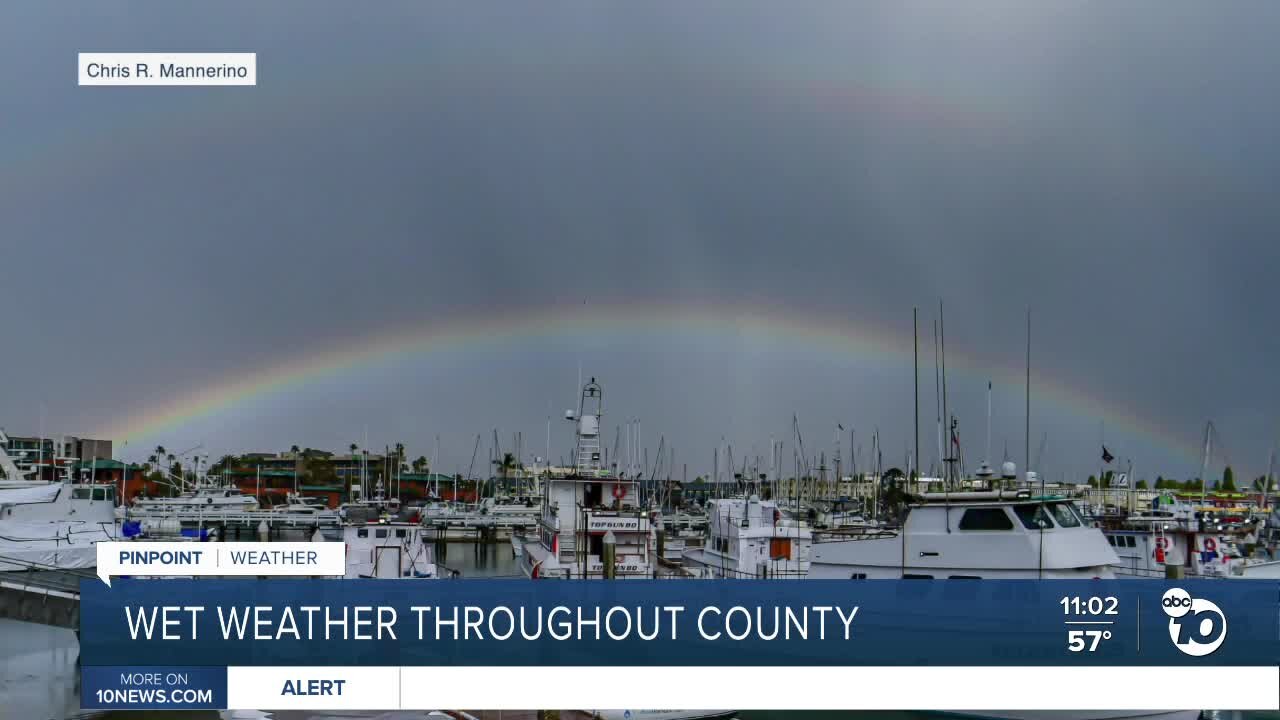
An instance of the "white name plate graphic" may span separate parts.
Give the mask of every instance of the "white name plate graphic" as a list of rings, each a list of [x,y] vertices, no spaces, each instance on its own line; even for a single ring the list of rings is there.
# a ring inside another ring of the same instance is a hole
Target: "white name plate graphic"
[[[83,52],[78,54],[78,85],[83,86],[252,86],[257,84],[256,53],[99,53]]]
[[[97,575],[109,585],[112,576],[175,577],[220,576],[344,576],[346,571],[345,542],[227,542],[223,543],[110,541],[96,543]]]

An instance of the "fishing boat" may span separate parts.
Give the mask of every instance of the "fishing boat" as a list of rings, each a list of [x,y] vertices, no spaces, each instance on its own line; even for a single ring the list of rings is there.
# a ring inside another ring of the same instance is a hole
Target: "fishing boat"
[[[814,543],[808,577],[818,579],[873,579],[1016,578],[1067,579],[1112,578],[1119,559],[1101,531],[1087,523],[1069,500],[1053,496],[1032,496],[1028,490],[925,494],[924,501],[910,506],[900,529],[857,538]]]
[[[434,554],[432,540],[419,525],[406,523],[379,523],[364,525],[348,525],[343,528],[343,537],[347,550],[347,561],[346,578],[383,579],[436,579],[440,577]]]
[[[613,576],[622,579],[652,577],[652,565],[650,536],[651,520],[649,512],[640,506],[640,483],[638,479],[608,472],[601,467],[600,424],[603,413],[602,387],[593,378],[582,388],[578,409],[566,411],[565,419],[575,424],[576,444],[573,467],[569,473],[551,474],[544,478],[541,506],[533,534],[524,545],[520,558],[521,569],[527,577],[570,579]],[[613,568],[607,570],[604,563],[609,550],[613,551]]]
[[[54,569],[83,569],[96,567],[96,542],[116,539],[117,533],[114,511],[116,490],[113,484],[74,483],[69,463],[60,465],[65,473],[59,482],[25,482],[9,457],[0,447],[0,466],[9,478],[17,478],[12,485],[0,489],[0,572]]]
[[[809,571],[812,537],[811,530],[799,522],[785,518],[775,503],[753,495],[746,499],[732,498],[710,500],[708,512],[710,520],[708,539],[702,547],[685,548],[682,554],[683,565],[699,578],[803,578]]]

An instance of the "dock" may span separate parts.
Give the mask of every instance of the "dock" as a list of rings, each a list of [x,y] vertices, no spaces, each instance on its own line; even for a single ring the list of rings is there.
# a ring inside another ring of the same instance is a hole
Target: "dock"
[[[79,584],[82,579],[96,579],[96,575],[86,570],[67,570],[27,563],[29,567],[26,571],[15,571],[0,573],[0,618],[10,619],[53,626],[78,631],[80,616],[80,597]]]

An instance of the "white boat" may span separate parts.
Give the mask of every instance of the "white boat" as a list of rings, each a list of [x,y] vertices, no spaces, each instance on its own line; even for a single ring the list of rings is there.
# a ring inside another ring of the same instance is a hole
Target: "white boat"
[[[1081,579],[1114,577],[1117,555],[1100,530],[1088,524],[1069,500],[1053,497],[1033,497],[1026,490],[927,494],[924,502],[910,507],[900,530],[857,538],[814,543],[808,577],[818,579],[966,578],[1004,578]]]
[[[72,482],[68,465],[64,481],[51,483],[16,481],[0,490],[0,572],[40,569],[87,569],[96,567],[96,542],[116,539],[117,533],[114,511],[115,487],[109,484],[81,484]],[[7,455],[0,448],[0,465],[10,477],[21,478]]]
[[[601,467],[599,432],[602,409],[602,389],[593,377],[583,388],[578,411],[566,411],[566,419],[575,422],[577,439],[574,469],[566,474],[551,474],[544,478],[542,502],[534,533],[528,539],[520,556],[521,569],[527,577],[570,579],[606,577],[604,558],[608,540],[614,543],[614,575],[619,579],[640,579],[652,577],[653,565],[650,550],[651,515],[639,505],[639,480],[606,473]]]
[[[434,558],[434,550],[431,539],[419,525],[406,523],[378,523],[365,525],[348,525],[343,528],[343,539],[346,543],[347,555],[346,578],[409,579],[438,579],[439,569]]]
[[[222,513],[254,511],[259,509],[259,503],[255,497],[243,494],[237,487],[203,483],[194,488],[183,492],[175,497],[136,497],[129,509],[130,515],[158,514],[163,515],[207,513],[212,512]]]
[[[811,530],[799,522],[785,518],[776,504],[753,495],[749,498],[712,499],[709,503],[709,536],[702,547],[686,548],[682,554],[683,565],[700,578],[803,578],[809,571],[812,540]]]
[[[293,493],[287,493],[285,503],[274,506],[269,510],[273,514],[298,519],[312,518],[323,521],[339,522],[341,517],[338,511],[330,509],[321,498],[303,496]]]

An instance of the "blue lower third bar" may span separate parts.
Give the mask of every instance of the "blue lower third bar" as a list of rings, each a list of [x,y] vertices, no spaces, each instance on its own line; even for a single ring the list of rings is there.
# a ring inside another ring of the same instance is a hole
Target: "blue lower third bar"
[[[162,709],[177,710],[222,709],[227,705],[227,672],[225,667],[196,667],[180,666],[158,667],[134,666],[86,666],[82,668],[81,705],[84,709],[116,710],[131,709]]]

